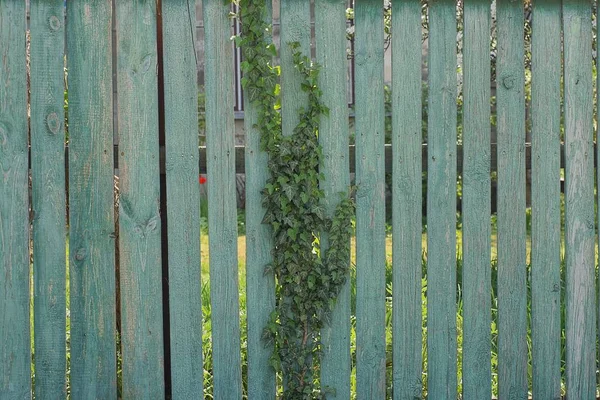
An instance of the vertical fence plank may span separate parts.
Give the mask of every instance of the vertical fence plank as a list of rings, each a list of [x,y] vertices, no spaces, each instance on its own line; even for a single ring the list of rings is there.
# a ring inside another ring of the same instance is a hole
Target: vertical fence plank
[[[325,193],[326,209],[329,216],[333,216],[339,199],[339,193],[348,192],[349,188],[348,127],[348,110],[346,90],[347,81],[346,28],[345,3],[341,1],[317,0],[315,4],[315,32],[317,61],[322,67],[319,81],[319,85],[323,92],[322,102],[329,108],[329,115],[321,117],[319,140],[323,150],[323,163],[321,171],[325,174],[325,181],[321,186]],[[321,338],[323,354],[321,360],[321,385],[325,392],[328,399],[350,399],[350,275],[348,280],[339,293],[330,324],[321,329]],[[321,250],[323,255],[327,251],[328,243],[327,238],[325,234],[321,238]]]
[[[428,248],[427,263],[427,299],[428,390],[428,396],[433,399],[442,398],[455,398],[457,394],[457,382],[456,303],[456,112],[456,18],[455,1],[441,0],[429,4],[429,89],[427,215]]]
[[[467,0],[464,4],[464,43],[463,47],[464,61],[464,83],[463,87],[464,103],[462,216],[463,236],[463,309],[464,313],[463,326],[463,394],[465,399],[491,399],[491,270],[490,263],[491,243],[490,158],[490,3],[486,0]]]
[[[198,146],[197,90],[196,79],[195,26],[196,16],[195,5],[175,0],[162,0],[164,82],[165,144],[167,192],[167,212],[170,313],[172,399],[202,398],[203,394],[202,325],[200,250],[200,230],[198,168],[199,159]]]
[[[497,201],[498,257],[498,366],[499,398],[526,399],[528,393],[527,370],[528,351],[526,341],[527,332],[526,277],[525,165],[525,114],[524,73],[524,14],[522,1],[499,0],[497,4],[497,37],[498,49],[496,73],[497,77],[497,125],[498,157],[498,197]]]
[[[264,187],[269,176],[268,165],[268,156],[266,152],[262,151],[260,143],[260,131],[256,126],[258,119],[258,108],[250,102],[248,96],[244,96],[245,158],[245,183],[246,195],[245,200],[246,222],[246,281],[248,372],[248,398],[267,399],[272,399],[276,397],[276,389],[275,372],[269,361],[273,351],[273,345],[265,345],[263,338],[263,331],[269,321],[270,315],[275,308],[275,280],[273,274],[264,274],[265,267],[272,262],[271,247],[272,249],[271,231],[268,225],[262,223],[266,210],[262,205],[262,198],[261,191]],[[271,2],[267,0],[268,5],[266,19],[269,23],[272,19]]]
[[[35,393],[37,398],[52,399],[63,399],[66,395],[65,375],[66,371],[65,327],[66,313],[66,241],[66,217],[65,167],[64,146],[65,142],[64,117],[64,56],[65,42],[64,19],[64,2],[60,0],[50,1],[32,1],[30,25],[31,33],[31,138],[32,208],[35,217],[33,223],[34,288],[35,360]]]
[[[308,103],[308,94],[301,89],[301,78],[293,63],[293,52],[289,45],[292,41],[300,43],[300,50],[305,56],[310,56],[311,31],[310,2],[303,0],[287,0],[281,2],[280,15],[281,28],[280,33],[281,92],[282,129],[283,135],[290,136],[299,121],[298,111],[300,107],[306,107]]]
[[[203,10],[205,37],[206,125],[207,147],[207,165],[210,188],[208,192],[209,210],[210,281],[211,295],[214,395],[214,399],[240,399],[242,395],[239,313],[239,300],[237,252],[237,232],[234,137],[233,95],[232,44],[230,40],[232,34],[230,16],[230,5],[220,0],[203,0]]]
[[[0,1],[0,256],[2,260],[2,283],[0,287],[0,374],[0,398],[26,398],[30,396],[30,365],[29,272],[28,171],[28,163],[26,61],[25,2]]]
[[[71,335],[71,394],[73,398],[92,398],[115,399],[117,395],[116,380],[115,315],[115,261],[113,187],[112,53],[111,36],[112,11],[110,1],[79,1],[67,3],[67,58],[69,77],[69,192],[70,231],[69,240]]]
[[[565,142],[566,164],[565,176],[566,180],[565,207],[566,222],[565,231],[567,280],[566,295],[567,316],[566,327],[566,364],[567,394],[569,399],[595,399],[596,391],[596,336],[595,313],[596,302],[595,281],[594,176],[592,111],[593,113],[592,72],[592,43],[591,4],[584,0],[563,1],[564,43]]]
[[[356,344],[357,374],[356,383],[357,398],[372,399],[383,399],[386,395],[385,291],[385,196],[384,146],[385,140],[384,124],[383,61],[383,8],[381,2],[376,0],[366,0],[355,3],[355,49],[356,125],[356,266],[357,270],[356,285]]]
[[[421,36],[421,4],[419,0],[403,1],[395,0],[392,5],[392,51],[393,159],[393,249],[393,392],[395,400],[420,398],[422,391],[422,320],[421,297],[422,257],[422,82],[421,63],[422,59]]]
[[[162,295],[161,230],[159,210],[160,199],[158,138],[157,47],[156,2],[151,0],[135,1],[116,1],[117,61],[119,155],[120,186],[119,221],[120,277],[123,372],[123,396],[129,398],[159,398],[164,396],[164,371]]]
[[[560,269],[560,151],[561,75],[561,2],[557,0],[533,3],[534,21],[532,43],[532,230],[531,256],[532,292],[531,328],[532,332],[533,396],[537,399],[553,399],[560,398],[561,382],[560,364],[561,360]]]

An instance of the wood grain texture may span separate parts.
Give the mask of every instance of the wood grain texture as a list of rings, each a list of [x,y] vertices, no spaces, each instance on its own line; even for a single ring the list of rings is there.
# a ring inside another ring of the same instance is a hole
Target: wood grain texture
[[[356,388],[357,398],[366,399],[382,399],[386,397],[386,351],[385,328],[385,201],[384,149],[385,135],[384,129],[383,55],[383,10],[381,2],[374,0],[366,0],[355,3],[355,50],[356,124],[356,267]]]
[[[325,195],[326,214],[332,218],[340,198],[339,193],[348,193],[350,183],[349,172],[348,142],[349,134],[346,90],[347,80],[346,31],[345,0],[316,0],[315,5],[315,33],[317,62],[322,66],[319,82],[319,86],[323,92],[322,101],[329,109],[329,116],[321,116],[319,135],[319,141],[323,151],[323,161],[321,170],[325,175],[325,181],[320,183]],[[321,330],[322,353],[321,362],[321,385],[327,399],[350,399],[350,372],[351,368],[350,349],[350,277],[348,273],[346,284],[339,293],[331,318],[331,323]],[[327,235],[321,235],[321,251],[324,255],[329,246]]]
[[[281,93],[282,133],[287,136],[291,135],[299,120],[298,110],[302,107],[306,108],[308,103],[308,94],[301,89],[301,78],[293,63],[293,51],[288,44],[295,42],[300,43],[299,51],[306,56],[311,56],[311,31],[310,2],[303,0],[287,0],[280,3],[280,54],[281,76]]]
[[[69,259],[70,281],[71,341],[71,395],[75,398],[92,398],[115,399],[117,393],[116,374],[115,319],[115,260],[113,186],[112,54],[111,35],[112,13],[110,0],[69,2],[67,9],[67,59],[69,75],[69,170],[70,254]]]
[[[497,204],[498,276],[498,374],[499,398],[516,399],[527,399],[528,393],[527,371],[528,351],[526,342],[527,330],[526,245],[525,192],[525,104],[524,81],[524,20],[523,3],[519,1],[499,0],[497,4],[497,35],[498,51],[496,64],[497,86],[498,193]]]
[[[429,48],[428,151],[427,236],[428,244],[427,267],[427,335],[428,357],[428,397],[434,399],[449,399],[457,397],[456,281],[456,126],[457,119],[456,94],[456,19],[455,2],[450,0],[442,0],[429,3]]]
[[[164,99],[167,200],[168,261],[169,278],[170,334],[172,398],[184,400],[203,397],[202,323],[200,251],[200,193],[198,181],[198,135],[194,134],[197,129],[197,93],[196,78],[195,27],[196,16],[194,4],[175,0],[162,0],[163,59],[164,67]]]
[[[203,12],[205,31],[205,72],[207,157],[208,181],[214,183],[208,192],[209,211],[208,220],[209,224],[210,274],[214,387],[213,394],[215,399],[242,399],[240,339],[237,243],[237,230],[234,135],[235,131],[233,109],[233,46],[230,40],[231,35],[230,4],[219,0],[203,0]]]
[[[532,304],[531,319],[533,378],[533,396],[537,399],[560,399],[561,389],[561,326],[560,303],[561,290],[560,261],[561,230],[560,201],[560,138],[561,98],[561,2],[557,0],[542,2],[535,2],[533,8],[535,22],[532,36],[532,177],[531,278]]]
[[[28,198],[28,136],[27,103],[25,3],[8,0],[2,0],[0,4],[0,256],[2,264],[2,278],[0,285],[0,364],[0,398],[15,399],[24,399],[31,397],[30,364],[31,360],[29,308],[29,231]]]
[[[566,182],[565,205],[566,285],[566,373],[567,395],[569,399],[591,400],[596,397],[596,355],[594,350],[596,342],[596,317],[595,265],[594,192],[593,141],[592,43],[591,4],[585,0],[563,1],[564,55],[565,136],[566,160],[565,178]]]
[[[276,388],[275,371],[271,366],[269,361],[273,351],[273,345],[266,345],[263,339],[263,331],[269,321],[271,312],[275,309],[275,280],[273,274],[265,274],[265,267],[272,262],[271,251],[272,247],[271,230],[268,225],[262,223],[266,210],[262,205],[262,196],[261,191],[264,187],[269,176],[268,165],[268,155],[260,149],[260,131],[255,125],[258,120],[258,108],[250,103],[247,96],[244,96],[244,125],[246,146],[244,150],[244,157],[236,158],[236,163],[242,162],[245,166],[246,190],[245,204],[246,218],[246,280],[248,375],[248,397],[259,399],[272,399],[276,397]],[[267,0],[268,11],[265,17],[270,23],[272,19],[271,7],[272,2]]]
[[[421,71],[422,52],[421,43],[421,4],[419,0],[393,1],[392,6],[392,106],[392,124],[393,172],[392,179],[393,281],[392,331],[393,343],[393,400],[411,400],[422,397],[422,313],[421,306],[422,248],[422,84]]]
[[[463,83],[463,97],[464,101],[463,116],[463,184],[462,188],[463,270],[462,276],[463,302],[463,395],[465,399],[487,399],[492,397],[491,352],[491,264],[491,228],[490,217],[491,213],[490,150],[490,44],[491,14],[489,0],[468,0],[464,2]]]
[[[65,344],[66,300],[66,193],[65,189],[64,70],[65,26],[63,0],[49,1],[32,1],[30,17],[31,47],[31,155],[33,230],[34,285],[35,389],[36,398],[51,399],[64,399],[66,395],[66,353]]]
[[[126,1],[116,1],[118,117],[120,182],[119,227],[121,314],[121,333],[123,380],[123,396],[127,398],[162,398],[164,394],[164,366],[162,292],[161,223],[159,212],[160,199],[158,134],[157,45],[156,2],[152,0]]]

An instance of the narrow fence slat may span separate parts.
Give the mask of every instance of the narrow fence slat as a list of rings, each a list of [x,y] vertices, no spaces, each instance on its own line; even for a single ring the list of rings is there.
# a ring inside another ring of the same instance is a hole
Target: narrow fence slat
[[[0,256],[2,260],[2,278],[0,286],[0,392],[0,398],[29,398],[31,394],[30,366],[31,360],[29,306],[29,238],[28,193],[28,141],[26,59],[26,25],[25,2],[7,1],[0,1]]]
[[[462,279],[463,301],[463,395],[465,399],[488,399],[492,397],[491,378],[491,271],[490,263],[491,253],[491,230],[490,141],[491,132],[490,121],[490,36],[491,28],[490,19],[491,13],[489,0],[467,0],[464,4],[464,40],[463,44],[464,64],[463,94],[464,100],[463,120],[464,124],[463,139],[463,185],[462,189],[463,265]]]
[[[323,149],[323,163],[321,171],[325,176],[325,180],[321,185],[325,195],[326,211],[331,218],[334,213],[339,200],[339,193],[348,192],[350,183],[349,173],[348,140],[349,136],[347,96],[346,92],[347,82],[346,25],[345,4],[341,1],[316,0],[315,5],[315,36],[317,61],[321,66],[319,85],[323,93],[322,101],[329,109],[329,115],[320,117],[319,141]],[[328,399],[350,399],[350,374],[351,370],[350,349],[350,275],[346,283],[339,293],[330,323],[321,330],[322,353],[321,362],[321,385]],[[324,255],[329,246],[327,235],[321,235],[321,251]]]
[[[265,399],[272,399],[276,397],[276,387],[275,372],[270,363],[270,358],[273,353],[273,344],[266,345],[263,339],[263,332],[269,321],[271,312],[275,309],[275,280],[273,274],[265,274],[265,267],[272,262],[271,251],[272,247],[271,230],[268,225],[262,223],[266,210],[262,205],[262,191],[269,176],[268,165],[268,154],[261,149],[260,130],[254,125],[258,122],[259,112],[256,106],[251,104],[247,95],[244,100],[245,158],[245,187],[246,193],[245,200],[246,222],[246,284],[247,326],[248,398]],[[266,0],[268,5],[266,19],[270,24],[272,20],[271,1]]]
[[[165,134],[165,153],[167,192],[167,211],[169,282],[171,381],[172,398],[184,400],[203,397],[202,311],[201,302],[200,233],[200,193],[198,181],[199,169],[198,137],[196,133],[198,126],[196,71],[195,32],[196,11],[194,6],[177,0],[162,0],[162,12]]]
[[[356,121],[356,286],[356,389],[357,399],[382,399],[386,397],[385,283],[385,196],[384,145],[385,141],[384,122],[384,48],[383,6],[379,0],[366,0],[355,3],[355,55]]]
[[[456,3],[450,0],[440,0],[429,4],[429,62],[428,137],[427,230],[428,245],[427,264],[427,295],[428,397],[432,399],[449,399],[457,397],[457,379],[456,296],[456,126],[457,119],[456,92]]]
[[[280,54],[281,76],[281,95],[282,129],[283,135],[290,136],[299,121],[298,111],[300,107],[306,108],[308,103],[308,94],[301,89],[301,78],[293,63],[293,51],[289,44],[293,42],[299,42],[302,55],[311,56],[311,31],[310,2],[303,0],[287,0],[280,3]]]
[[[561,292],[560,261],[561,224],[560,207],[560,129],[561,105],[561,2],[557,0],[533,3],[534,23],[532,37],[532,170],[531,285],[532,297],[531,320],[533,379],[532,396],[537,399],[560,399],[561,389],[561,326],[560,303]]]
[[[65,45],[64,2],[60,0],[50,1],[32,1],[31,6],[30,28],[31,34],[31,155],[33,227],[34,293],[35,375],[35,398],[48,399],[62,399],[66,397],[66,361],[65,334],[66,324],[66,221],[64,100],[64,53]]]
[[[162,398],[164,394],[164,361],[162,295],[161,222],[159,213],[160,195],[159,170],[157,64],[157,37],[156,2],[152,0],[135,1],[116,1],[118,115],[120,191],[119,206],[119,226],[122,370],[123,398]]]
[[[392,214],[393,246],[393,333],[393,394],[395,400],[411,400],[422,397],[422,306],[421,300],[422,256],[422,89],[421,0],[410,1],[393,1],[392,6],[392,85],[393,161],[392,190],[393,210]]]
[[[218,399],[242,399],[239,306],[239,285],[238,280],[235,151],[234,141],[235,131],[233,109],[234,102],[233,89],[233,46],[230,38],[232,34],[230,17],[230,5],[220,0],[203,0],[203,13],[205,32],[205,62],[206,120],[208,184],[211,185],[208,194],[209,209],[208,214],[209,231],[212,345],[213,345],[213,398]]]
[[[527,399],[528,392],[527,369],[528,352],[526,340],[527,334],[526,242],[525,195],[525,104],[524,81],[524,14],[522,1],[499,0],[497,4],[497,36],[498,50],[496,66],[497,92],[498,191],[497,206],[498,276],[498,398]]]
[[[563,1],[564,45],[564,73],[566,166],[565,173],[566,186],[565,199],[566,289],[566,382],[568,399],[596,399],[596,316],[595,263],[595,239],[593,143],[592,40],[592,12],[590,3],[583,0]]]
[[[72,398],[90,398],[117,399],[116,372],[115,317],[115,259],[113,187],[113,142],[112,51],[111,36],[112,10],[109,2],[88,1],[68,2],[67,11],[67,59],[69,78],[69,199],[70,224],[69,245],[71,335],[71,348],[70,365]]]

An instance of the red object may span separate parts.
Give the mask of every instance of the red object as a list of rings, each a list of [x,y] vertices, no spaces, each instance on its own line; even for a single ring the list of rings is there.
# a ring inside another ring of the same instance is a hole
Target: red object
[[[208,181],[207,180],[205,177],[201,176],[199,178],[199,182],[200,184],[204,184]]]

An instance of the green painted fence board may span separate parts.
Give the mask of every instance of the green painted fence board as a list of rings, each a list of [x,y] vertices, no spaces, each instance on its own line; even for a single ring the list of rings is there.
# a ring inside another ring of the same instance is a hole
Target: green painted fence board
[[[287,136],[291,135],[299,120],[298,111],[300,107],[306,108],[308,103],[308,96],[300,87],[302,80],[293,63],[293,52],[289,45],[293,42],[298,42],[303,55],[310,56],[311,31],[310,2],[303,0],[287,0],[281,2],[280,17],[280,57],[281,73],[282,133]]]
[[[463,270],[462,276],[463,302],[463,395],[465,399],[488,399],[492,397],[491,380],[491,270],[490,266],[491,248],[491,225],[489,216],[491,215],[490,156],[490,19],[491,13],[489,0],[468,0],[464,2],[463,83],[464,106],[463,111],[463,184],[462,188]]]
[[[64,2],[60,0],[50,1],[32,1],[31,6],[30,26],[31,36],[31,159],[33,226],[34,292],[35,376],[35,396],[41,399],[64,399],[66,395],[66,349],[65,344],[66,300],[66,220],[64,103],[64,55],[65,41],[64,18]]]
[[[560,269],[561,220],[560,211],[560,129],[561,105],[561,4],[559,0],[543,2],[535,2],[533,11],[535,20],[532,38],[532,168],[531,287],[532,294],[531,325],[532,336],[533,396],[537,399],[560,399],[561,381],[560,364],[561,360]]]
[[[0,286],[0,365],[0,398],[15,399],[29,398],[31,394],[30,367],[31,358],[29,321],[29,234],[28,201],[28,139],[25,31],[25,2],[6,0],[0,2],[0,256],[2,260],[2,280]]]
[[[528,350],[526,345],[527,321],[525,187],[525,108],[524,77],[524,20],[523,3],[518,1],[499,0],[497,4],[497,33],[498,51],[496,64],[497,94],[498,191],[497,204],[498,276],[498,394],[500,398],[527,399],[528,392],[527,369]]]
[[[565,184],[565,219],[566,273],[566,382],[568,399],[590,400],[596,398],[596,332],[595,309],[596,305],[595,274],[594,183],[593,144],[592,39],[591,3],[583,0],[563,1],[564,45],[565,143],[566,153]]]
[[[264,187],[269,176],[267,153],[261,150],[260,141],[260,132],[255,125],[258,120],[258,109],[250,103],[246,95],[244,101],[245,158],[245,187],[246,193],[245,200],[246,222],[246,281],[248,376],[248,397],[259,399],[273,399],[276,395],[276,389],[275,370],[271,367],[269,360],[273,352],[273,345],[267,345],[263,339],[263,332],[269,321],[271,312],[275,309],[275,280],[273,274],[265,274],[265,267],[272,262],[271,247],[272,249],[271,230],[268,225],[262,223],[266,210],[262,205],[262,196],[261,191]],[[271,2],[267,1],[268,9],[266,19],[269,23],[272,19]]]
[[[386,395],[385,285],[385,198],[384,151],[385,136],[384,127],[384,102],[383,81],[384,77],[383,52],[383,8],[381,2],[374,0],[364,0],[356,3],[355,12],[355,44],[354,49],[356,98],[355,102],[356,150],[356,363],[356,388],[357,398],[366,399],[383,399]]]
[[[112,82],[111,7],[110,2],[80,1],[67,3],[67,59],[69,78],[69,199],[70,224],[69,245],[71,335],[71,348],[70,365],[72,398],[90,398],[117,399],[116,372],[115,321],[115,261],[113,186],[113,120]]]
[[[159,398],[164,396],[164,361],[163,336],[161,239],[159,164],[158,122],[156,1],[151,0],[134,1],[116,1],[117,65],[120,200],[119,207],[120,289],[121,297],[121,335],[123,382],[123,397],[128,398]]]
[[[315,34],[317,62],[322,66],[320,74],[319,85],[323,93],[322,101],[329,109],[329,115],[321,117],[319,140],[323,150],[323,162],[321,172],[325,173],[325,180],[321,185],[325,195],[325,207],[329,216],[333,216],[340,197],[339,193],[348,193],[350,182],[349,175],[348,134],[348,111],[346,91],[347,83],[346,24],[345,1],[317,0],[315,4]],[[328,399],[350,399],[350,275],[348,281],[339,294],[331,318],[331,323],[321,330],[322,353],[321,362],[321,385]],[[321,235],[321,251],[324,255],[329,246],[327,235]]]
[[[429,59],[428,140],[427,229],[428,250],[427,261],[427,299],[428,397],[432,399],[457,398],[456,290],[456,124],[457,120],[456,95],[456,20],[455,1],[441,0],[429,4]]]
[[[162,0],[162,17],[164,76],[165,154],[167,190],[167,212],[169,283],[171,378],[172,398],[184,400],[203,397],[202,318],[200,275],[200,186],[198,182],[199,162],[197,126],[198,122],[197,108],[196,59],[194,26],[196,19],[195,6],[176,0]]]
[[[233,103],[233,45],[230,39],[231,35],[230,6],[221,0],[203,0],[203,12],[205,32],[205,70],[207,161],[208,181],[209,223],[210,275],[212,326],[213,364],[213,398],[218,399],[241,399],[242,393],[240,338],[237,239],[235,160]]]
[[[421,2],[417,0],[393,1],[392,6],[392,79],[393,173],[392,177],[393,283],[393,303],[392,307],[393,333],[393,394],[395,400],[422,398],[422,311],[421,306],[422,245],[422,92],[421,63],[422,59],[421,36]]]

